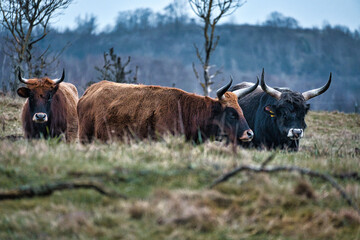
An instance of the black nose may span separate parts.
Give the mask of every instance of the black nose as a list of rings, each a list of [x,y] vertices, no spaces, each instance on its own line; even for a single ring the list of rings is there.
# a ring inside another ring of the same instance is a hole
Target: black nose
[[[300,137],[303,131],[302,129],[293,129],[292,132],[294,137],[298,138],[299,137]]]
[[[250,131],[247,131],[247,135],[249,139],[253,139],[254,135],[253,131],[252,130],[248,130]]]
[[[36,113],[35,116],[36,119],[39,120],[44,120],[46,116],[44,113]]]
[[[47,114],[45,113],[35,113],[34,116],[33,120],[35,120],[37,122],[46,122],[47,120]]]
[[[250,129],[244,131],[242,136],[239,139],[244,142],[248,142],[251,141],[254,135],[253,131]]]

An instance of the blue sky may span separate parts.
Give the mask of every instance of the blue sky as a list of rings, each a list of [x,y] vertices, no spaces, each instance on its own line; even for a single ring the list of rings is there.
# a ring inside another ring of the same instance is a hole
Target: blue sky
[[[294,17],[299,22],[302,27],[321,27],[326,23],[333,25],[341,25],[349,27],[352,30],[360,30],[360,0],[247,0],[245,4],[232,15],[223,20],[239,23],[247,23],[251,24],[262,23],[272,11],[277,11],[286,16]],[[104,0],[75,0],[69,8],[63,11],[63,14],[59,16],[53,21],[53,25],[61,29],[68,27],[73,28],[76,22],[75,19],[79,16],[84,17],[91,14],[96,16],[99,27],[101,29],[108,25],[112,25],[114,23],[119,11],[133,10],[137,8],[150,8],[156,11],[160,11],[166,6],[172,2],[173,0]],[[193,16],[190,8],[188,7],[189,15]]]

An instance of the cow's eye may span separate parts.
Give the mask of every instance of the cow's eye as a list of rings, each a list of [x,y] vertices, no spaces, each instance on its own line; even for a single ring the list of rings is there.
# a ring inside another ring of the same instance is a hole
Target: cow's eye
[[[232,112],[231,114],[230,112],[230,119],[235,120],[237,118],[236,114]]]

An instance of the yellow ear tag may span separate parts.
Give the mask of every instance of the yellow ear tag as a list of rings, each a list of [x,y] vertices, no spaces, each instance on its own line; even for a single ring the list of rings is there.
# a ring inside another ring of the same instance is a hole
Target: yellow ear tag
[[[274,117],[275,117],[274,112],[270,110],[269,112],[272,114],[269,116]]]

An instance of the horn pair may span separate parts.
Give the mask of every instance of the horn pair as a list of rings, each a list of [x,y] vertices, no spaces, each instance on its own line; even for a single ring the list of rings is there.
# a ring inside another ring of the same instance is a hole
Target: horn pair
[[[19,81],[25,84],[29,84],[28,79],[22,78],[20,68],[18,71],[18,77]],[[64,80],[65,76],[65,72],[64,68],[62,74],[61,78],[53,79],[54,83],[57,84],[61,83]]]
[[[328,82],[323,86],[319,88],[310,90],[302,93],[302,95],[306,101],[319,95],[320,95],[326,91],[329,87],[331,83],[332,75],[332,73],[330,73],[330,76]],[[262,70],[261,81],[261,87],[263,90],[265,92],[271,96],[278,100],[280,100],[281,96],[282,93],[279,91],[273,88],[266,85],[264,78],[264,69]]]
[[[247,88],[241,89],[239,89],[232,92],[239,98],[241,98],[248,94],[256,89],[259,83],[259,79],[257,79],[257,82],[252,86]],[[230,82],[226,85],[222,87],[218,90],[217,91],[217,95],[218,99],[222,99],[226,91],[228,91],[228,90],[232,84],[233,80],[232,76],[230,76]]]

